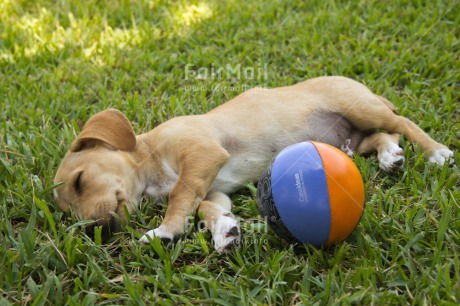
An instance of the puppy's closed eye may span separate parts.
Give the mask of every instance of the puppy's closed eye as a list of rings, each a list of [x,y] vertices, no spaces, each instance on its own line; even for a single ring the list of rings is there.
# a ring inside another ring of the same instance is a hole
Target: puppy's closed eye
[[[77,177],[74,182],[73,185],[77,194],[81,194],[82,192],[82,181],[81,183],[83,171],[82,171],[78,173]]]

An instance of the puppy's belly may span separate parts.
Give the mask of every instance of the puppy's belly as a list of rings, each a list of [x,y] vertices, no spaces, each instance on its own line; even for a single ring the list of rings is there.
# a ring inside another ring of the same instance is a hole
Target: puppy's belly
[[[351,151],[355,151],[364,137],[371,132],[367,131],[362,131],[357,129],[341,114],[330,112],[317,112],[312,114],[308,117],[307,128],[308,140],[321,142],[329,144],[340,149],[343,147],[347,147]]]
[[[343,116],[339,114],[330,112],[317,112],[309,115],[304,122],[297,122],[291,125],[285,124],[283,130],[279,130],[275,127],[268,125],[263,131],[259,130],[257,135],[251,143],[238,142],[236,137],[232,137],[232,142],[226,141],[232,145],[223,146],[230,152],[231,156],[230,160],[225,164],[219,172],[210,190],[218,190],[227,193],[233,192],[243,187],[250,182],[255,182],[265,170],[273,159],[281,150],[290,145],[296,143],[309,140],[327,143],[340,149],[346,148],[346,153],[351,155],[355,151],[362,139],[366,136],[367,132],[358,130]]]

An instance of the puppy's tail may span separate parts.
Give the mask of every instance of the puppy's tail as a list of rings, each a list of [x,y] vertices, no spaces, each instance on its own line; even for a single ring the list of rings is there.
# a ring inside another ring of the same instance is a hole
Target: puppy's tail
[[[376,95],[378,99],[384,103],[393,113],[397,114],[397,112],[396,108],[393,103],[388,100],[385,98],[378,95]]]

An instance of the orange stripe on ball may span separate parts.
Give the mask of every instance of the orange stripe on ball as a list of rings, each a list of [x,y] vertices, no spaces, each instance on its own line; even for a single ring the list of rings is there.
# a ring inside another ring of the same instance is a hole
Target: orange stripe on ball
[[[340,150],[327,144],[321,143],[313,142],[322,159],[328,187],[329,193],[331,217],[331,226],[327,246],[343,240],[350,235],[358,223],[362,214],[364,206],[364,187],[361,175],[353,161],[344,153]],[[342,156],[337,157],[337,152],[333,151],[338,151]]]

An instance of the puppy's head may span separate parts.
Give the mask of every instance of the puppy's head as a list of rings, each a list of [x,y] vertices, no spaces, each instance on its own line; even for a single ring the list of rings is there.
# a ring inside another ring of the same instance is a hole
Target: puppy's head
[[[63,183],[54,190],[54,197],[60,208],[66,212],[73,210],[80,220],[95,220],[93,224],[86,229],[90,235],[95,226],[102,226],[103,236],[107,236],[111,231],[118,231],[120,226],[112,214],[117,214],[122,220],[126,220],[124,209],[125,204],[130,213],[133,209],[132,204],[136,202],[136,181],[132,155],[136,147],[136,139],[133,129],[125,116],[117,110],[109,109],[92,116],[87,122],[65,156],[58,170],[54,180],[55,184]]]

